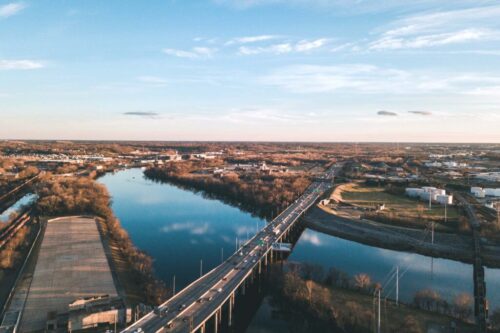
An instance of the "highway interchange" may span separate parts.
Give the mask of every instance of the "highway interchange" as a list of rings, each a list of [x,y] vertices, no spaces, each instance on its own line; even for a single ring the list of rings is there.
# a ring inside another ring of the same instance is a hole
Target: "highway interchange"
[[[195,281],[171,298],[121,332],[127,333],[140,332],[190,332],[199,328],[221,308],[241,285],[259,263],[272,249],[272,244],[280,240],[283,235],[287,232],[306,210],[313,205],[322,194],[331,187],[334,175],[339,166],[335,165],[328,169],[322,177],[314,181],[299,198],[243,245],[232,255],[221,264]]]

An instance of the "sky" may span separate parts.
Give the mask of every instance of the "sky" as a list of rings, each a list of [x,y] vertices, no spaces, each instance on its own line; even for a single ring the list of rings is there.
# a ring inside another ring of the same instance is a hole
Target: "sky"
[[[316,141],[463,142],[500,142],[500,2],[496,0],[164,0],[135,1],[130,0],[0,0],[0,139],[163,140]]]

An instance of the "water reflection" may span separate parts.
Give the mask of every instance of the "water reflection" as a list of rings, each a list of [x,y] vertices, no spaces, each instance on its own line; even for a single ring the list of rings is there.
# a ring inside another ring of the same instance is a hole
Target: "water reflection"
[[[401,274],[400,287],[400,296],[403,301],[411,302],[416,291],[427,288],[436,289],[445,299],[452,300],[456,295],[465,292],[473,295],[472,265],[445,259],[433,258],[421,255],[377,248],[338,238],[310,230],[306,230],[302,235],[288,260],[293,261],[315,263],[327,269],[334,267],[347,273],[351,276],[360,273],[366,273],[370,275],[373,281],[382,281],[395,266],[399,266]],[[487,269],[486,278],[489,302],[493,307],[500,306],[500,269]]]
[[[226,257],[235,251],[236,238],[241,242],[254,235],[258,225],[262,226],[266,222],[216,200],[207,199],[201,195],[166,184],[155,183],[144,178],[141,169],[131,169],[101,177],[100,182],[106,185],[112,197],[113,202],[112,207],[123,226],[127,230],[135,245],[150,254],[154,260],[155,269],[159,276],[169,286],[174,274],[176,278],[176,289],[181,288],[197,278],[199,273],[200,260],[203,260],[203,270],[208,271],[220,263],[222,256]]]
[[[26,194],[21,198],[14,204],[3,212],[0,216],[0,223],[4,223],[8,222],[12,213],[18,213],[22,210],[24,206],[31,204],[36,198],[36,194]]]

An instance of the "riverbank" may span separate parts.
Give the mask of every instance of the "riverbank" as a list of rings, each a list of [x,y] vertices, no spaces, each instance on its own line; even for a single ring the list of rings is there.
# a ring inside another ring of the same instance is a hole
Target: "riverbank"
[[[366,285],[361,284],[364,280],[357,277],[350,278],[345,275],[333,273],[324,280],[319,281],[313,267],[287,265],[284,271],[275,270],[273,277],[273,290],[270,303],[273,311],[288,326],[294,328],[294,332],[335,332],[365,333],[376,331],[378,306],[373,294],[379,284],[368,281]],[[382,297],[380,322],[382,331],[387,332],[449,332],[450,328],[456,325],[460,332],[476,332],[473,324],[459,320],[450,315],[435,312],[435,306],[440,300],[430,300],[421,304],[429,309],[418,308],[416,303],[412,305],[398,303]],[[471,310],[471,304],[464,307],[455,303],[447,308],[449,312],[458,315],[463,310],[469,314]],[[344,287],[338,285],[343,283]]]
[[[90,178],[82,178],[68,177],[64,178],[48,178],[43,180],[43,185],[37,190],[39,199],[36,205],[36,211],[52,216],[77,215],[92,215],[98,217],[100,233],[104,241],[109,247],[108,256],[116,274],[115,278],[125,290],[125,300],[128,305],[135,306],[138,302],[155,305],[165,299],[167,295],[167,291],[163,283],[156,278],[153,269],[152,258],[134,246],[127,233],[121,226],[119,221],[114,215],[110,207],[111,203],[109,194],[105,187]]]
[[[446,233],[435,233],[434,238],[434,244],[432,244],[430,234],[426,234],[422,231],[408,228],[392,226],[362,219],[356,220],[336,215],[326,211],[318,207],[313,207],[309,211],[304,220],[307,227],[317,231],[373,246],[400,251],[407,251],[435,257],[457,260],[468,263],[473,263],[473,257],[472,238],[464,235],[458,235]],[[500,267],[500,262],[496,256],[485,262],[489,267]]]
[[[276,175],[257,173],[239,174],[235,171],[222,176],[217,176],[213,174],[201,173],[199,166],[183,163],[159,167],[152,167],[145,170],[144,174],[148,179],[158,182],[169,183],[194,192],[200,192],[209,197],[217,199],[263,218],[269,219],[275,216],[300,196],[303,191],[310,185],[310,180],[302,174],[284,174]]]

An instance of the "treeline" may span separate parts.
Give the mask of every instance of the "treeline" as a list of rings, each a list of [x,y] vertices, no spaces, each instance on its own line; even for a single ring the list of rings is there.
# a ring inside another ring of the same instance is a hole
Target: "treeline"
[[[166,298],[167,294],[166,286],[154,277],[152,259],[134,246],[127,233],[121,226],[118,219],[114,216],[110,206],[110,197],[105,187],[91,179],[82,177],[76,178],[72,177],[58,178],[45,177],[37,186],[37,192],[39,199],[36,205],[37,212],[41,215],[50,216],[73,215],[94,215],[104,219],[107,227],[106,234],[114,243],[118,245],[120,251],[130,268],[130,272],[136,284],[140,287],[146,300],[150,304],[158,304]]]
[[[260,216],[269,218],[285,208],[301,195],[301,193],[310,185],[310,180],[305,177],[299,176],[284,176],[280,177],[255,173],[240,175],[233,173],[220,177],[216,177],[211,174],[198,174],[190,173],[191,170],[186,170],[179,167],[182,163],[172,163],[164,167],[153,167],[144,171],[146,177],[153,180],[167,182],[182,186],[197,191],[202,191],[206,194],[223,200],[252,212]]]
[[[372,307],[371,297],[366,295],[352,297],[352,294],[340,296],[341,291],[332,288],[338,284],[352,290],[360,291],[364,294],[371,294],[373,288],[379,288],[378,284],[372,283],[368,275],[364,274],[353,277],[334,269],[325,275],[315,265],[301,264],[292,267],[275,275],[277,280],[273,282],[278,297],[274,300],[283,304],[280,308],[286,309],[287,316],[294,328],[294,332],[331,332],[354,333],[372,333],[376,321]],[[413,316],[406,316],[402,322],[396,321],[391,318],[387,332],[396,333],[396,332],[423,333],[419,323]]]
[[[31,231],[32,226],[26,225],[18,230],[13,238],[8,241],[4,248],[0,250],[0,270],[13,269],[15,265],[19,263],[21,259],[21,252],[29,246],[28,237]],[[0,273],[0,281],[2,277]]]
[[[353,276],[335,268],[331,268],[326,272],[321,266],[305,263],[289,263],[285,268],[273,274],[275,280],[272,284],[277,291],[278,299],[283,299],[287,310],[293,312],[292,317],[301,319],[305,325],[314,325],[314,331],[335,332],[372,332],[375,318],[371,305],[371,299],[375,291],[381,288],[380,283],[376,282],[366,273],[360,273]],[[466,293],[458,294],[451,302],[441,297],[439,293],[431,289],[427,289],[416,292],[411,303],[401,305],[405,311],[397,317],[391,318],[388,330],[390,332],[423,332],[423,328],[417,319],[413,314],[412,309],[428,311],[441,315],[451,317],[463,322],[468,322],[472,319],[473,307],[473,297]],[[489,318],[493,328],[500,329],[500,309],[496,309]],[[361,295],[350,294],[345,301],[339,300],[342,289]],[[403,314],[411,312],[411,316]],[[394,315],[400,310],[394,310]],[[300,332],[309,330],[299,330]]]

